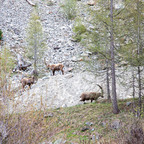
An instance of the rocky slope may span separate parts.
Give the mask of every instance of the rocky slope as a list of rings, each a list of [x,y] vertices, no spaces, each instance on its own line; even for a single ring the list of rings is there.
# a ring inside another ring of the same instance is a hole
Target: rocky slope
[[[76,61],[76,56],[78,56],[83,53],[82,48],[78,43],[75,43],[71,41],[71,37],[73,33],[72,30],[73,25],[74,21],[69,20],[65,19],[64,15],[61,10],[60,5],[62,5],[62,1],[58,0],[53,0],[53,5],[49,6],[48,7],[47,2],[46,0],[44,1],[38,1],[39,12],[41,21],[43,26],[45,36],[46,36],[47,49],[45,55],[50,62],[53,63],[63,62],[67,65],[73,65],[73,64],[72,60]],[[1,15],[0,16],[0,29],[2,29],[4,37],[5,42],[9,45],[12,51],[23,54],[26,47],[26,29],[28,25],[30,15],[31,11],[32,13],[33,7],[28,4],[25,0],[5,0],[2,4],[0,11]]]
[[[36,84],[32,85],[32,88],[30,89],[26,87],[24,92],[23,93],[18,79],[16,80],[18,83],[17,85],[15,81],[12,82],[12,84],[15,89],[15,97],[9,101],[10,103],[9,107],[9,111],[26,111],[33,109],[37,110],[38,109],[57,108],[62,107],[73,106],[79,104],[83,104],[83,102],[80,102],[80,95],[84,92],[90,91],[101,92],[99,88],[96,84],[100,84],[103,88],[104,92],[104,98],[107,98],[106,89],[105,76],[102,71],[101,76],[95,76],[91,73],[85,72],[79,72],[77,73],[68,73],[64,75],[62,75],[58,73],[54,76],[46,76],[41,79],[38,80]],[[128,80],[130,76],[130,72],[126,72],[122,74],[122,77],[117,78],[117,93],[118,99],[132,98],[131,92],[132,94],[132,87],[129,87],[129,88],[124,85],[125,81],[129,82]],[[117,74],[120,74],[121,69],[120,68],[117,72]],[[100,102],[103,98],[99,98]]]
[[[16,95],[15,96],[14,103],[17,104],[17,108],[23,110],[24,110],[26,106],[28,109],[27,110],[32,108],[33,107],[36,109],[43,108],[41,109],[50,108],[57,108],[62,107],[73,106],[78,104],[82,104],[83,103],[79,101],[81,93],[85,90],[86,91],[93,90],[91,91],[96,91],[100,92],[100,91],[99,87],[94,84],[97,83],[101,81],[100,78],[95,78],[94,75],[92,75],[85,73],[78,73],[74,74],[70,73],[70,74],[63,75],[59,75],[46,77],[42,79],[39,79],[37,83],[31,87],[30,91],[27,87],[25,92],[19,93]],[[9,108],[12,110],[12,107]],[[27,106],[29,105],[29,109]]]
[[[71,37],[73,34],[72,29],[74,22],[65,18],[61,10],[60,6],[62,2],[61,0],[53,0],[53,6],[48,6],[46,1],[38,1],[39,10],[40,14],[41,21],[43,26],[47,41],[47,49],[44,56],[52,63],[57,63],[62,62],[65,67],[65,75],[61,75],[60,73],[56,73],[56,76],[51,76],[47,70],[43,72],[45,76],[39,79],[37,83],[33,85],[31,89],[21,93],[20,86],[21,88],[20,79],[24,73],[20,74],[16,74],[12,79],[12,83],[13,91],[15,88],[15,98],[12,100],[10,100],[11,105],[9,106],[10,110],[13,110],[13,103],[17,104],[16,109],[26,110],[25,109],[26,106],[28,111],[31,106],[37,109],[41,108],[46,108],[66,106],[72,106],[80,103],[79,98],[82,92],[87,91],[99,91],[98,87],[94,84],[98,83],[102,86],[105,92],[105,99],[106,97],[106,90],[105,75],[103,70],[101,76],[97,77],[87,72],[83,72],[85,68],[79,61],[83,55],[88,55],[88,52],[85,52],[84,48],[78,43],[71,41]],[[33,8],[24,0],[4,0],[0,8],[0,27],[4,34],[4,39],[10,47],[12,51],[23,54],[26,46],[25,38],[26,38],[26,30],[30,15]],[[129,90],[121,85],[121,82],[130,74],[125,73],[122,80],[120,77],[118,80],[118,98],[125,98]],[[78,1],[79,4],[87,2],[86,0]],[[45,66],[43,64],[43,69],[45,70]]]

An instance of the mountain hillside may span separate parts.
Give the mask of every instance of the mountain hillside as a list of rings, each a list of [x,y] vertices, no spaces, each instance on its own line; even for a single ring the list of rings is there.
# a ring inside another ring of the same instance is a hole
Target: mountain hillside
[[[43,59],[45,57],[48,63],[55,64],[60,62],[64,64],[64,68],[65,74],[63,75],[58,71],[55,76],[52,76],[49,71],[46,70],[46,66],[42,62],[41,65],[42,69],[38,71],[41,76],[31,89],[26,88],[25,92],[22,92],[21,85],[20,81],[22,77],[31,71],[32,66],[28,72],[21,72],[14,75],[11,80],[12,84],[12,90],[16,93],[13,100],[10,100],[10,104],[12,102],[18,103],[17,108],[22,109],[30,104],[37,109],[41,108],[41,103],[48,108],[52,107],[71,106],[79,104],[83,104],[79,100],[81,93],[88,91],[101,91],[95,84],[99,84],[103,87],[105,99],[107,98],[106,91],[106,82],[105,70],[101,71],[95,75],[86,71],[85,64],[81,61],[84,56],[88,57],[90,53],[89,51],[85,50],[85,47],[81,46],[80,43],[77,43],[72,40],[73,31],[72,29],[75,21],[66,19],[61,7],[64,1],[58,0],[53,0],[52,5],[48,5],[47,1],[38,1],[38,6],[40,18],[46,38],[47,47],[44,54]],[[18,53],[24,56],[25,52],[26,44],[26,29],[28,25],[30,14],[32,12],[33,8],[27,1],[23,0],[3,0],[1,5],[0,12],[0,28],[4,32],[3,38],[14,54]],[[122,77],[117,78],[117,86],[118,98],[121,99],[131,97],[131,88],[125,87],[122,83],[127,83],[131,74],[128,72],[124,72]],[[80,14],[84,13],[83,6],[87,7],[87,0],[82,0],[78,2]],[[116,72],[119,75],[123,69],[123,68],[118,68]],[[10,110],[12,110],[12,105],[10,105]],[[36,3],[36,0],[31,2]],[[87,16],[85,13],[85,19]]]

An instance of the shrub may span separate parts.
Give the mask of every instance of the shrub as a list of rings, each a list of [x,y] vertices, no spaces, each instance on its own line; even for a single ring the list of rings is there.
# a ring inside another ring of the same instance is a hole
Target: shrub
[[[85,26],[78,20],[75,25],[73,29],[73,30],[75,34],[75,36],[73,36],[74,40],[78,42],[80,42],[82,38],[82,34],[83,34],[87,31]]]
[[[64,13],[68,19],[74,19],[76,16],[76,0],[65,0],[64,3],[66,3],[62,6]]]
[[[143,144],[144,142],[144,133],[142,123],[140,120],[135,119],[134,118],[132,122],[131,122],[126,126],[122,129],[120,134],[121,142],[125,144]]]
[[[10,73],[10,72],[14,66],[14,59],[10,51],[10,47],[9,49],[6,45],[4,45],[1,50],[0,53],[0,79],[2,75],[3,77],[3,73],[5,76],[6,73]]]
[[[86,29],[84,25],[80,23],[78,23],[74,28],[74,32],[80,34],[87,32],[86,31]]]
[[[47,2],[47,6],[51,6],[55,4],[54,3],[52,0],[48,0]]]
[[[0,40],[2,40],[2,32],[0,28]]]
[[[143,144],[144,140],[144,133],[142,127],[139,122],[135,122],[131,127],[130,129],[130,133],[129,136],[127,136],[126,142],[129,144],[135,144],[133,143],[137,144],[135,143],[139,144]]]

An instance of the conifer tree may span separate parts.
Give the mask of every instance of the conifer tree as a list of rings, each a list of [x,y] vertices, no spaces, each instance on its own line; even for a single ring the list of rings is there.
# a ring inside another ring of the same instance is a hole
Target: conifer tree
[[[113,100],[112,98],[113,108],[113,113],[115,114],[119,113],[119,111],[117,103],[117,99],[116,86],[115,70],[115,64],[114,60],[115,61],[114,46],[114,33],[113,28],[114,30],[113,19],[113,0],[111,0],[110,7],[110,19],[111,21],[110,28],[111,26],[110,31],[110,44],[111,58],[111,69],[112,83],[112,92]]]
[[[45,47],[45,43],[43,31],[42,26],[40,20],[40,18],[38,14],[38,10],[36,6],[33,11],[30,18],[29,24],[27,30],[27,43],[28,41],[27,54],[28,58],[33,59],[34,61],[34,69],[37,73],[37,66],[39,65],[37,65],[41,58],[42,58],[44,51]]]
[[[3,100],[6,99],[7,99],[7,92],[6,94],[8,87],[8,83],[9,77],[12,71],[12,69],[14,66],[14,62],[13,58],[9,49],[6,45],[7,44],[5,44],[0,51],[0,97],[1,95]]]
[[[89,10],[91,19],[88,22],[92,27],[88,29],[88,33],[86,38],[85,38],[87,42],[88,49],[94,54],[96,54],[96,58],[97,56],[95,63],[100,63],[100,69],[105,69],[106,71],[106,76],[107,94],[107,98],[110,102],[110,74],[109,76],[110,68],[110,31],[110,26],[109,9],[109,1],[108,0],[104,1],[101,1],[97,2],[97,6],[101,8],[97,10]],[[92,55],[91,59],[93,59],[93,55]]]
[[[139,116],[141,112],[141,105],[142,87],[142,77],[141,73],[142,71],[141,67],[144,66],[143,60],[144,58],[144,48],[143,50],[144,45],[143,40],[144,42],[144,36],[143,38],[144,32],[144,25],[143,27],[144,19],[144,14],[143,16],[144,10],[144,2],[140,0],[126,0],[125,3],[125,7],[123,11],[121,11],[121,16],[120,14],[117,18],[119,19],[119,29],[120,47],[119,52],[123,60],[127,62],[131,67],[137,71],[138,78],[137,79],[138,88],[139,104],[140,111],[139,112]],[[134,87],[133,88],[134,90]]]
[[[87,22],[93,27],[88,29],[88,34],[86,38],[85,38],[87,42],[87,45],[89,49],[93,54],[95,53],[97,57],[97,59],[95,59],[102,63],[101,68],[102,69],[106,69],[106,80],[108,100],[110,100],[110,75],[109,75],[111,59],[110,50],[110,39],[111,29],[110,12],[110,1],[108,0],[104,0],[106,1],[100,0],[102,1],[97,1],[97,5],[98,9],[96,10],[89,10],[91,19]]]
[[[86,38],[85,38],[87,42],[87,45],[92,53],[95,53],[97,57],[97,60],[102,61],[105,66],[104,67],[106,68],[107,82],[107,89],[108,99],[110,99],[110,91],[109,84],[110,86],[109,77],[109,72],[110,62],[111,64],[111,68],[112,76],[111,74],[112,80],[112,92],[113,98],[112,96],[113,104],[113,112],[115,113],[119,113],[119,111],[117,103],[116,86],[115,69],[115,64],[116,60],[114,55],[115,53],[115,48],[114,43],[116,40],[115,36],[114,38],[115,28],[116,30],[115,25],[116,21],[114,18],[115,11],[112,9],[114,8],[113,1],[107,0],[100,0],[98,1],[97,2],[97,9],[95,10],[90,10],[89,13],[91,12],[90,17],[91,17],[90,21],[87,22],[93,27],[88,29],[88,34]]]

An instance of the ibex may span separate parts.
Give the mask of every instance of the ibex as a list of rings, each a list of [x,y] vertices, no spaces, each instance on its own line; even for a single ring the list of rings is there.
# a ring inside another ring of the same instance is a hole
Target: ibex
[[[22,78],[20,82],[22,83],[22,88],[24,92],[24,88],[27,84],[28,85],[30,89],[31,87],[31,85],[34,84],[34,76],[30,77],[32,78]]]
[[[60,63],[58,64],[53,64],[51,65],[46,63],[46,60],[44,59],[45,64],[48,70],[49,68],[52,72],[54,76],[55,75],[55,71],[57,71],[61,70],[61,71],[64,76],[64,69],[63,71],[64,65]]]
[[[104,98],[103,97],[103,90],[101,86],[97,84],[100,88],[101,89],[101,93],[93,92],[85,92],[81,94],[80,99],[81,97],[80,101],[84,101],[84,104],[86,100],[91,100],[91,104],[94,99],[95,101],[100,97]]]

